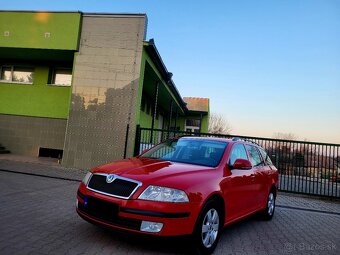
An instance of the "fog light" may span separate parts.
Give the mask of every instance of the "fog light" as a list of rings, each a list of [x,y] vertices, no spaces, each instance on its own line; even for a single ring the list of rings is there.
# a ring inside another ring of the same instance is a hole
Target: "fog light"
[[[141,231],[148,232],[154,232],[152,233],[160,232],[162,230],[163,224],[164,223],[152,222],[146,221],[142,221],[142,223],[140,229]]]

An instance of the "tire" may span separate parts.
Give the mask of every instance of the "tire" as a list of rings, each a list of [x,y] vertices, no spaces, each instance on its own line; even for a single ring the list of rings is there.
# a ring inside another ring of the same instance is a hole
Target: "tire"
[[[211,200],[206,203],[201,212],[196,223],[195,229],[192,238],[193,247],[195,248],[195,253],[204,255],[211,254],[215,249],[217,245],[218,241],[220,237],[224,219],[223,220],[223,215],[221,206],[215,200]]]
[[[267,204],[266,208],[262,213],[262,217],[263,219],[268,221],[272,219],[274,215],[275,209],[275,203],[276,198],[275,193],[271,190],[268,195],[267,200]]]

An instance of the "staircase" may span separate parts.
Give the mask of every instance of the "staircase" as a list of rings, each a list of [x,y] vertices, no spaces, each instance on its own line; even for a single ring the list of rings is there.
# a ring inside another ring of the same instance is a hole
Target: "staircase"
[[[0,146],[0,154],[7,154],[11,152],[8,150],[3,146],[2,145],[1,143]]]

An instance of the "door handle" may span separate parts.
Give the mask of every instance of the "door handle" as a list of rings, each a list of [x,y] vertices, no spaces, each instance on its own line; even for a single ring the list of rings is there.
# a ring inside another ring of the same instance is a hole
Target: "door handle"
[[[255,181],[255,174],[251,174],[250,176],[252,181]]]

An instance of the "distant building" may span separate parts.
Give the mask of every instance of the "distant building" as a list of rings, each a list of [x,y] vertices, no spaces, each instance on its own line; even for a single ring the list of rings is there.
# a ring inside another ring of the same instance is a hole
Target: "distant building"
[[[63,166],[87,168],[124,157],[124,146],[126,141],[126,153],[128,157],[133,155],[135,134],[137,125],[148,128],[171,129],[208,132],[209,99],[188,98],[182,99],[153,41],[145,41],[146,36],[147,18],[145,14],[110,14],[65,12],[1,11],[0,16],[0,143],[16,154],[36,156],[61,155]]]

